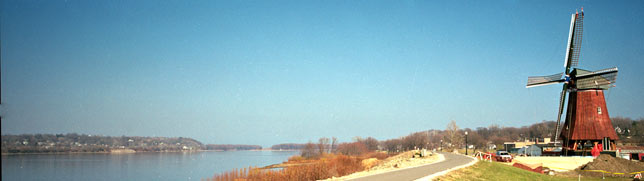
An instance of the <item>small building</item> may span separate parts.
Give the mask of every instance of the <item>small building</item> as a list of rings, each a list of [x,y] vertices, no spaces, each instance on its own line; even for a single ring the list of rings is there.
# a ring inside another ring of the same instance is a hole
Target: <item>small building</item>
[[[619,157],[626,159],[633,160],[643,161],[644,157],[644,147],[638,146],[618,146],[618,153]]]
[[[534,144],[532,145],[523,147],[519,149],[518,149],[516,153],[520,155],[531,156],[542,156],[542,148],[538,145]]]
[[[531,145],[526,148],[526,152],[527,156],[541,156],[542,154],[542,148],[535,144],[534,144],[532,145]]]
[[[533,138],[527,139],[527,138],[522,141],[509,142],[505,142],[504,145],[504,150],[508,151],[509,152],[515,148],[519,149],[525,147],[535,144],[545,145],[548,144],[553,143],[551,139],[552,138]]]

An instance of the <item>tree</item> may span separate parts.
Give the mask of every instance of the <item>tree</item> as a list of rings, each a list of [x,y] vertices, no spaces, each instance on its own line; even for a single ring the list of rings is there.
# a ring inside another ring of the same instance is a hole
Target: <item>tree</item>
[[[618,127],[623,131],[620,133],[616,133],[621,136],[622,135],[626,136],[630,135],[630,130],[631,132],[634,124],[634,122],[633,120],[629,118],[619,117],[612,117],[611,120],[613,127]],[[623,138],[621,137],[620,137],[621,139]]]
[[[474,151],[476,151],[476,149],[485,149],[487,141],[476,131],[469,130],[469,128],[467,129],[468,133],[468,144],[470,145],[474,145]]]
[[[407,150],[417,149],[425,147],[428,141],[428,138],[426,132],[415,132],[417,133],[413,133],[407,136],[402,139],[402,146]]]
[[[383,149],[387,150],[389,152],[396,152],[401,151],[400,149],[402,148],[401,139],[391,139],[389,140],[388,140],[381,142]]]
[[[338,152],[339,152],[345,155],[359,155],[368,152],[368,150],[366,146],[363,143],[359,142],[355,142],[351,143],[341,143],[338,147]]]
[[[378,142],[375,138],[371,137],[369,137],[365,139],[361,139],[359,142],[363,143],[367,148],[370,151],[378,150]]]
[[[335,152],[337,148],[337,139],[336,137],[332,137],[331,147],[330,152]]]
[[[301,152],[301,156],[307,158],[313,158],[318,156],[318,152],[316,152],[316,145],[309,141],[304,147]]]
[[[633,127],[632,125],[631,135],[633,135],[631,140],[630,142],[637,146],[644,146],[644,119],[640,119],[637,121],[635,121],[632,123]]]
[[[446,131],[447,133],[447,139],[452,145],[453,146],[459,146],[462,144],[463,140],[461,133],[459,132],[459,128],[456,124],[454,120],[453,120],[449,123],[448,123]]]
[[[325,137],[321,138],[320,137],[318,144],[318,151],[320,155],[325,154],[329,144],[329,138],[323,138]]]
[[[430,148],[440,148],[441,144],[441,139],[442,141],[445,133],[445,131],[439,130],[431,130],[430,133],[429,140],[430,144]]]

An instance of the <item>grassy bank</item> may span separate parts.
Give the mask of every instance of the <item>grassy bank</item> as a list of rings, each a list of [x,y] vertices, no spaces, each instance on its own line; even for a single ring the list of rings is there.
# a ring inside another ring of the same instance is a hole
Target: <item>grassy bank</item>
[[[574,176],[551,176],[528,171],[507,165],[495,162],[485,162],[481,161],[472,166],[451,172],[443,176],[436,178],[436,180],[535,180],[566,181],[578,180],[578,177]],[[582,177],[581,180],[602,180],[602,177]],[[631,180],[631,179],[607,177],[606,180]]]
[[[266,169],[250,167],[251,168],[237,169],[219,174],[205,180],[223,181],[234,180],[317,180],[343,176],[366,169],[362,162],[363,160],[373,158],[381,160],[386,158],[389,156],[384,153],[371,152],[355,156],[349,156],[341,154],[325,154],[315,159],[305,159],[299,156],[292,156],[286,163],[278,164],[284,169],[278,170]]]

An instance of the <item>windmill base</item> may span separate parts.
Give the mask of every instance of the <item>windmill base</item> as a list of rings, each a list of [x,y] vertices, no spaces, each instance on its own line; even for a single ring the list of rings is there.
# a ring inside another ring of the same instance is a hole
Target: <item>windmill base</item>
[[[562,155],[567,156],[592,156],[591,151],[590,149],[582,150],[573,150],[566,148],[564,148],[561,153]],[[617,154],[616,150],[607,150],[605,151],[601,151],[600,154],[606,154],[616,157]]]

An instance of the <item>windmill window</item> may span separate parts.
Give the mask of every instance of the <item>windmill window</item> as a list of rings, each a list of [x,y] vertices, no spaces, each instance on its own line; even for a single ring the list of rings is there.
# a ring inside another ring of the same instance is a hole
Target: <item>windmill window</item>
[[[597,107],[597,110],[598,114],[602,114],[601,109],[601,107]]]

